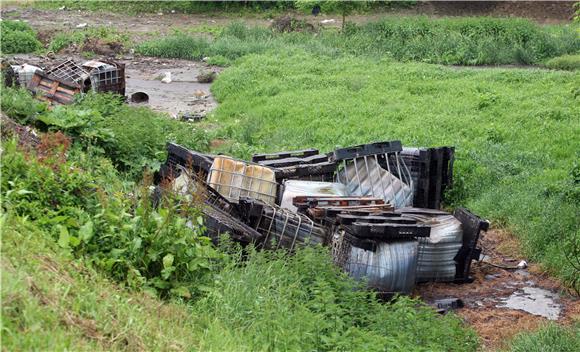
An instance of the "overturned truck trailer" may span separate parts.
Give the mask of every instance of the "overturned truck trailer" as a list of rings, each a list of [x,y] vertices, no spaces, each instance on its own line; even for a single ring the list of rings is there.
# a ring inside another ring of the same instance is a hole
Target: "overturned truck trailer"
[[[335,263],[353,277],[365,281],[369,287],[383,293],[410,293],[416,283],[429,281],[470,282],[470,264],[479,258],[478,242],[481,231],[487,231],[489,223],[462,207],[451,213],[439,210],[445,192],[451,186],[454,148],[403,148],[399,141],[389,141],[343,148],[324,154],[315,149],[254,155],[251,162],[196,152],[172,143],[168,144],[168,158],[155,179],[159,184],[173,182],[184,174],[198,180],[205,192],[214,195],[204,205],[212,210],[205,211],[208,234],[216,242],[225,229],[235,241],[265,249],[284,248],[291,251],[304,245],[321,245],[330,247]]]

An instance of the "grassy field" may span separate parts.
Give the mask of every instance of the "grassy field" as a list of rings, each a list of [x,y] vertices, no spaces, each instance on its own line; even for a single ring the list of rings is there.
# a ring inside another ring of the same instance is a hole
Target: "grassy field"
[[[275,151],[314,147],[326,151],[338,147],[373,141],[400,139],[404,145],[415,146],[454,145],[457,151],[455,186],[449,198],[449,205],[464,205],[491,219],[493,227],[507,227],[519,237],[531,259],[544,263],[548,269],[563,279],[573,280],[577,273],[567,261],[564,254],[578,241],[579,218],[578,153],[580,149],[580,109],[578,84],[580,77],[578,73],[515,69],[468,69],[347,57],[336,59],[295,52],[247,56],[222,73],[211,89],[220,103],[211,122],[221,126],[217,136],[234,142],[224,146],[223,151],[247,158],[254,152]]]

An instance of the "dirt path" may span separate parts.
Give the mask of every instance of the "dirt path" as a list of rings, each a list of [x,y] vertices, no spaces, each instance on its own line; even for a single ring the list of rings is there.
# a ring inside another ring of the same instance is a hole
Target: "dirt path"
[[[467,284],[432,283],[419,285],[416,289],[416,295],[429,302],[439,299],[452,297],[461,299],[466,307],[456,310],[456,313],[475,329],[480,337],[484,350],[494,350],[505,347],[507,342],[517,333],[534,330],[544,323],[552,321],[567,325],[580,318],[580,299],[563,290],[561,284],[542,273],[534,264],[526,269],[508,270],[492,266],[488,262],[502,266],[515,267],[524,257],[517,251],[518,245],[509,234],[500,230],[492,230],[482,235],[481,242],[485,259],[472,265],[473,283]]]

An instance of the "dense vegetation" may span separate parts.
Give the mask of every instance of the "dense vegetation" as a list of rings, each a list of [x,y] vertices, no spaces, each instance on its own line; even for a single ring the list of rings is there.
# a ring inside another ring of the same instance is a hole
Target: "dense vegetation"
[[[390,18],[363,25],[348,24],[343,34],[332,30],[323,30],[315,35],[307,32],[281,33],[265,28],[257,27],[249,28],[241,23],[235,23],[226,27],[212,39],[179,34],[146,42],[137,46],[137,52],[146,55],[173,58],[196,59],[207,57],[215,64],[226,64],[244,55],[284,50],[289,48],[302,49],[316,55],[336,57],[346,54],[375,58],[394,58],[401,61],[417,61],[435,63],[469,65],[498,64],[536,64],[546,59],[580,51],[580,43],[574,27],[565,26],[543,27],[523,19],[471,18],[441,19],[434,20],[422,17],[407,17],[403,18]]]
[[[45,105],[35,100],[26,90],[4,89],[1,103],[2,111],[14,117],[18,122],[33,125],[45,130],[65,132],[83,145],[92,147],[93,152],[102,156],[106,155],[118,169],[134,179],[142,176],[144,168],[157,169],[160,163],[165,160],[165,146],[167,142],[172,141],[201,151],[208,150],[209,141],[205,132],[196,126],[171,119],[167,115],[156,113],[147,108],[136,108],[127,106],[119,97],[91,94],[75,105],[69,106],[58,106],[51,110],[47,110]]]
[[[223,150],[245,158],[254,152],[286,150],[314,147],[325,150],[372,141],[398,139],[408,146],[455,145],[457,150],[456,181],[449,199],[452,205],[466,205],[482,215],[490,218],[496,228],[506,226],[518,235],[531,258],[544,263],[561,277],[571,281],[578,275],[564,255],[578,245],[580,200],[578,152],[580,148],[580,107],[578,86],[579,74],[561,71],[449,68],[424,64],[402,64],[386,60],[378,61],[356,57],[329,58],[296,52],[247,56],[222,73],[212,89],[220,104],[215,112],[215,122],[222,126],[220,137],[236,141]]]
[[[12,54],[33,52],[43,47],[37,38],[35,31],[27,24],[21,21],[3,20],[0,22],[1,42],[1,54]]]

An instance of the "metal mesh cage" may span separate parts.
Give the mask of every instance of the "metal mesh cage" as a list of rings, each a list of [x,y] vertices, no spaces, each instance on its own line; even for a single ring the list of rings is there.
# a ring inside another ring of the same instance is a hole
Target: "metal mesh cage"
[[[368,286],[382,293],[393,293],[397,292],[408,293],[414,288],[418,254],[417,241],[413,240],[382,242],[360,240],[350,235],[342,227],[337,227],[333,234],[330,246],[334,263],[340,267],[352,277],[358,280],[365,280]]]
[[[251,225],[259,232],[264,235],[263,247],[270,249],[284,248],[289,250],[293,250],[298,246],[322,244],[326,244],[327,240],[327,231],[305,215],[296,213],[279,207],[275,205],[269,205],[262,202],[245,198],[240,201],[240,206],[244,209],[245,213],[250,220]]]
[[[93,91],[98,92],[115,92],[124,95],[125,93],[125,83],[124,66],[118,65],[113,65],[104,63],[104,64],[93,69],[90,74],[90,79]]]
[[[79,85],[83,88],[88,85],[86,81],[89,77],[89,72],[87,71],[70,59],[68,59],[63,62],[52,68],[46,71],[47,74],[56,78],[62,81],[71,83],[75,83]]]

